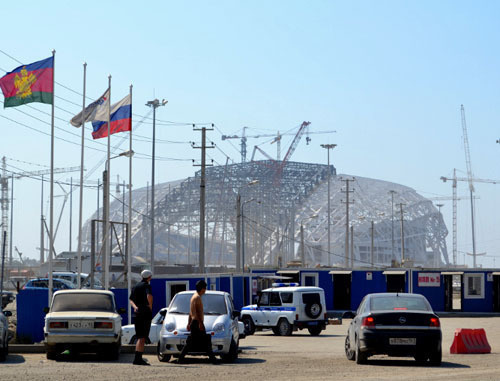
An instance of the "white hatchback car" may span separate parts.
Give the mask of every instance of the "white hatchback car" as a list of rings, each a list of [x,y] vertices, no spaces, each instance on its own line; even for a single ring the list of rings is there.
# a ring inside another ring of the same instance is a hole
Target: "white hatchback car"
[[[146,340],[146,344],[155,344],[158,342],[160,333],[163,323],[165,315],[168,309],[163,307],[153,318],[151,324],[148,340]],[[136,344],[137,340],[135,333],[135,325],[133,324],[122,326],[122,339],[123,343],[128,344]]]
[[[68,348],[74,353],[87,351],[101,353],[111,359],[118,359],[121,345],[121,317],[118,313],[125,313],[124,308],[117,311],[113,292],[108,291],[84,289],[80,290],[62,290],[54,293],[50,309],[45,318],[44,334],[47,359],[55,359],[59,353]]]
[[[279,284],[273,284],[273,288],[266,289],[261,292],[257,304],[243,307],[241,313],[241,319],[245,326],[245,334],[252,335],[255,331],[256,327],[263,328],[271,328],[276,335],[287,336],[292,334],[295,330],[307,328],[310,334],[314,336],[319,335],[328,323],[324,292],[323,288],[306,286],[290,286]]]
[[[220,355],[223,360],[229,362],[233,362],[238,358],[239,338],[239,332],[238,323],[239,311],[235,311],[231,296],[227,292],[217,291],[207,291],[202,297],[204,312],[204,323],[207,334],[211,335],[212,350],[215,355]],[[168,362],[172,356],[178,356],[181,352],[186,343],[189,333],[187,329],[188,318],[190,309],[190,299],[195,291],[183,291],[175,295],[168,308],[160,334],[160,340],[157,346],[158,359],[163,362]],[[191,355],[204,355],[205,353],[188,352]]]

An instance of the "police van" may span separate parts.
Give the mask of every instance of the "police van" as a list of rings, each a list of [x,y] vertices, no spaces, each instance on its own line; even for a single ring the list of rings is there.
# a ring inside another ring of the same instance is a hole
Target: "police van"
[[[288,284],[278,283],[274,283],[271,288],[263,290],[258,297],[257,304],[243,307],[241,311],[241,320],[245,326],[245,335],[253,335],[256,329],[271,328],[275,335],[288,336],[295,330],[307,328],[310,334],[314,336],[319,335],[325,328],[328,323],[325,301],[324,290],[318,287],[302,286],[302,287],[295,283]]]

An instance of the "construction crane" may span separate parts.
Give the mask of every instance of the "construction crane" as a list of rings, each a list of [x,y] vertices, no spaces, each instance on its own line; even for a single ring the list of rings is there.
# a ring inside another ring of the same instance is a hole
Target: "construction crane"
[[[17,253],[20,259],[21,264],[24,265],[25,265],[24,258],[23,260],[22,253],[18,250],[17,246],[13,247],[15,248],[15,250]]]
[[[472,182],[488,183],[495,184],[500,183],[500,180],[484,179],[469,177],[456,177],[456,169],[454,169],[452,178],[442,176],[440,179],[444,182],[448,181],[452,181],[452,186],[453,194],[452,198],[453,202],[453,262],[455,266],[457,262],[457,202],[460,198],[457,197],[457,181],[467,182],[470,184],[472,180]],[[474,220],[472,215],[473,252],[474,266],[475,269],[476,263],[476,256],[480,254],[475,253],[475,245]],[[471,211],[473,214],[474,208],[473,210],[474,200],[478,198],[478,197],[473,196],[473,191],[470,192],[471,196],[466,198],[471,200]]]
[[[452,187],[453,191],[452,193],[452,197],[434,197],[428,199],[435,201],[439,201],[452,200],[452,228],[453,232],[452,236],[453,250],[452,248],[453,261],[453,265],[456,266],[457,264],[457,257],[458,253],[457,248],[457,201],[463,200],[467,200],[471,197],[461,196],[457,197],[457,184],[456,169],[454,169],[454,174],[453,178],[440,177],[445,182],[452,179]],[[475,199],[479,199],[479,197],[475,197]]]
[[[243,127],[242,136],[234,135],[222,135],[221,140],[237,139],[241,139],[241,161],[242,163],[246,162],[247,148],[247,138],[260,138],[271,137],[275,138],[271,142],[271,144],[277,143],[277,161],[280,161],[281,144],[281,140],[282,136],[296,136],[298,133],[293,133],[287,132],[281,134],[278,130],[277,134],[264,134],[254,135],[250,136],[246,135],[245,130],[249,127]],[[306,144],[310,143],[311,139],[308,135],[315,134],[324,134],[335,133],[335,130],[325,131],[315,131],[311,132],[306,128]]]
[[[2,157],[2,175],[0,181],[0,190],[1,196],[0,200],[2,213],[2,223],[3,228],[7,233],[9,242],[9,264],[12,264],[13,257],[12,248],[12,237],[10,236],[9,225],[9,213],[10,205],[12,200],[9,197],[9,178],[13,180],[25,177],[41,176],[47,174],[51,174],[50,169],[34,171],[23,171],[25,172],[7,174],[7,168],[6,157]],[[81,167],[60,168],[55,168],[53,173],[56,174],[79,171]]]

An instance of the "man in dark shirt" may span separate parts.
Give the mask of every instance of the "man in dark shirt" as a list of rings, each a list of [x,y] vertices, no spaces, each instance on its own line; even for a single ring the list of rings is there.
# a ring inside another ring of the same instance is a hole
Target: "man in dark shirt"
[[[137,339],[136,346],[135,357],[133,363],[135,365],[150,365],[147,361],[142,358],[145,342],[149,335],[152,317],[152,313],[153,299],[151,285],[149,284],[152,277],[151,271],[147,270],[143,270],[141,273],[142,281],[135,285],[130,296],[130,303],[135,313],[135,330]]]

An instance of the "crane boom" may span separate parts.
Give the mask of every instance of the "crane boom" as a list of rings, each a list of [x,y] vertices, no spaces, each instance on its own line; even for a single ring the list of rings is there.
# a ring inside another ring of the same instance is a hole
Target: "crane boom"
[[[49,174],[51,173],[50,169],[46,169],[48,170],[30,171],[22,172],[15,175],[14,176],[15,179],[19,179],[23,177],[37,176]],[[80,166],[76,166],[78,167],[58,168],[54,168],[54,174],[73,172],[81,171],[80,170]]]
[[[463,134],[463,138],[465,154],[466,163],[469,188],[471,192],[474,192],[473,177],[471,163],[470,152],[468,138],[467,128],[466,123],[464,106],[462,104],[461,107],[461,121]]]
[[[274,138],[271,144],[278,142],[278,149],[277,160],[280,161],[280,157],[279,157],[281,137],[284,136],[297,136],[297,133],[289,132],[283,133],[277,132],[277,134],[268,134],[246,135],[244,130],[249,128],[244,126],[242,135],[222,135],[220,140],[241,139],[241,159],[242,163],[246,162],[247,146],[247,138],[261,138],[272,137]],[[323,134],[336,133],[336,130],[310,131],[306,130],[306,135],[315,134]],[[307,143],[312,139],[308,138]],[[299,129],[303,127],[300,125]]]

